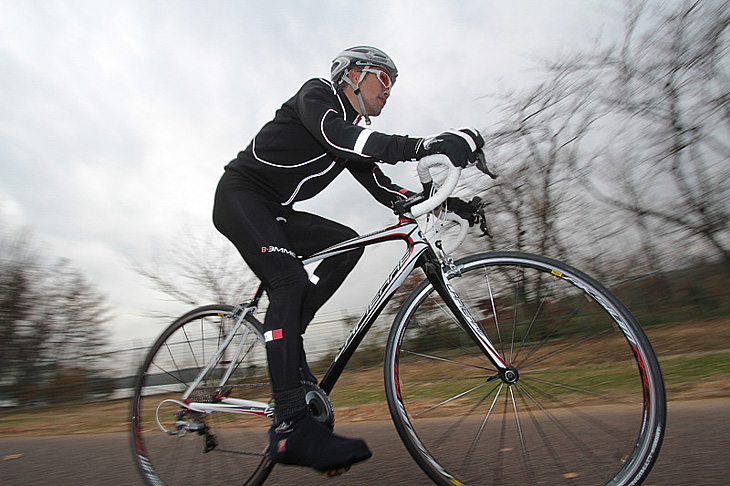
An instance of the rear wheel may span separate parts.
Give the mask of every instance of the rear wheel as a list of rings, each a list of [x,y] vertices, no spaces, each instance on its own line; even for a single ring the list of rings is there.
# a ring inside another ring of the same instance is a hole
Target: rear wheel
[[[253,413],[211,412],[201,413],[187,408],[183,395],[213,357],[241,315],[233,313],[232,306],[212,305],[196,309],[184,315],[167,328],[150,350],[137,375],[133,398],[132,419],[133,448],[138,467],[147,484],[184,485],[196,484],[261,485],[273,467],[267,456],[268,435],[271,419],[260,409]],[[244,399],[268,403],[271,395],[265,348],[261,325],[253,316],[247,315],[223,354],[216,360],[189,397],[189,401],[203,403],[220,403],[223,397]],[[221,381],[227,372],[232,373],[221,388]]]
[[[666,408],[663,382],[657,359],[646,336],[627,308],[595,280],[568,266],[544,257],[514,252],[494,252],[461,259],[448,279],[465,305],[514,373],[500,374],[465,333],[428,280],[413,291],[396,318],[388,340],[385,367],[386,391],[392,416],[403,442],[424,471],[438,484],[500,485],[531,484],[633,485],[642,483],[657,457],[664,431]]]

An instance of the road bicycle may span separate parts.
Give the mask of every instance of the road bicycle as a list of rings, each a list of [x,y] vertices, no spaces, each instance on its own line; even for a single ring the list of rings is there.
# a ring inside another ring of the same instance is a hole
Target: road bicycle
[[[499,251],[475,254],[454,261],[442,236],[450,213],[442,210],[448,195],[455,189],[461,170],[432,156],[418,164],[419,176],[430,189],[397,206],[398,224],[346,241],[303,259],[307,265],[335,255],[384,242],[403,241],[407,249],[356,323],[319,382],[305,382],[307,403],[317,420],[334,429],[334,414],[329,396],[359,344],[408,274],[423,272],[423,278],[400,307],[388,335],[384,359],[385,392],[390,415],[407,450],[429,478],[438,485],[593,484],[638,485],[646,478],[658,455],[665,427],[666,405],[663,381],[658,361],[644,332],[629,310],[600,283],[568,265],[545,257],[519,252]],[[188,312],[169,326],[151,348],[136,377],[131,418],[134,457],[145,482],[152,485],[200,484],[255,485],[263,484],[274,465],[267,456],[268,432],[273,414],[262,325],[256,312],[265,290],[260,286],[252,301],[239,305],[208,305]],[[431,181],[430,170],[439,165],[449,166],[446,181],[439,186]],[[457,240],[464,237],[470,226],[462,223]]]

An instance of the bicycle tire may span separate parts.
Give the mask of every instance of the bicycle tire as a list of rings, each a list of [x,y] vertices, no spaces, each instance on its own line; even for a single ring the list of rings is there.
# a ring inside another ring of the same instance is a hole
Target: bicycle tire
[[[506,363],[515,367],[520,379],[512,385],[498,376],[495,369],[464,332],[427,279],[414,289],[397,314],[388,338],[384,367],[387,400],[395,426],[408,451],[427,475],[438,485],[586,484],[637,485],[644,481],[658,456],[666,423],[666,399],[660,367],[647,337],[629,310],[609,291],[586,274],[552,259],[519,252],[492,252],[467,257],[456,262],[457,272],[450,272],[449,281],[478,324],[489,337]]]
[[[271,420],[268,416],[214,412],[208,414],[185,412],[180,403],[182,394],[215,353],[233,322],[233,307],[225,305],[209,305],[192,310],[176,320],[161,335],[149,351],[136,376],[131,415],[132,446],[136,464],[147,485],[231,484],[252,486],[262,484],[273,467],[267,455],[268,435]],[[249,314],[224,353],[199,384],[191,396],[196,401],[215,400],[219,391],[227,396],[269,402],[271,392],[261,323]],[[236,362],[235,370],[222,391],[218,387],[225,364]],[[240,343],[242,351],[237,359],[235,353]]]

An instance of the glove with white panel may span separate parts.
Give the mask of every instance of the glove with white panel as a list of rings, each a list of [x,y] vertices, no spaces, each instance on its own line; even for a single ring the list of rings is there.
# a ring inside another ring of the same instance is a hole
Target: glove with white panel
[[[446,155],[454,166],[463,168],[469,164],[477,161],[479,157],[483,158],[482,148],[485,142],[478,130],[471,128],[464,128],[457,130],[449,130],[436,135],[420,139],[416,146],[416,159],[419,160],[426,155],[441,154]]]

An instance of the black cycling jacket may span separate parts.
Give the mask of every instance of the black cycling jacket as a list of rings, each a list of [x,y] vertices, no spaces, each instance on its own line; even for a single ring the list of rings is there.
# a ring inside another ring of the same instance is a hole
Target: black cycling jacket
[[[360,116],[344,94],[337,91],[328,80],[318,78],[307,81],[294,96],[282,105],[271,121],[267,123],[253,139],[249,146],[225,167],[243,174],[250,183],[251,188],[284,205],[308,199],[320,192],[346,169],[381,203],[389,207],[396,201],[413,193],[396,185],[377,167],[376,162],[394,163],[415,158],[415,149],[418,139],[405,136],[384,134],[358,126]]]

